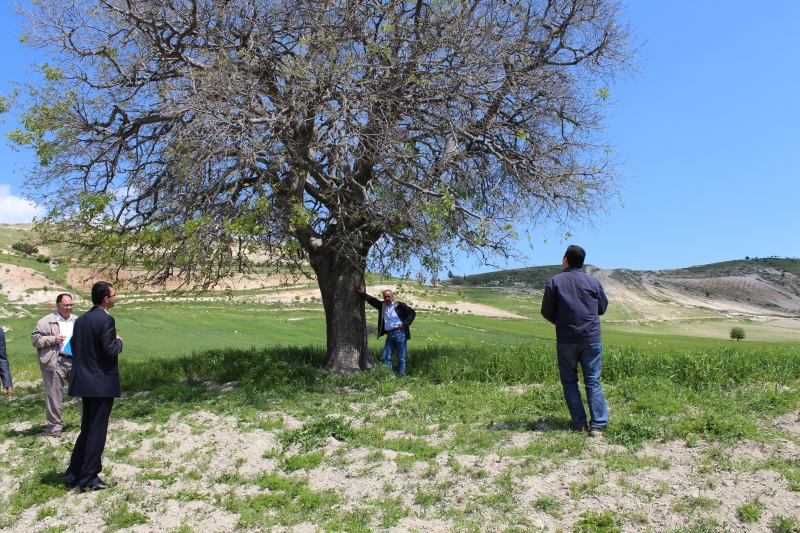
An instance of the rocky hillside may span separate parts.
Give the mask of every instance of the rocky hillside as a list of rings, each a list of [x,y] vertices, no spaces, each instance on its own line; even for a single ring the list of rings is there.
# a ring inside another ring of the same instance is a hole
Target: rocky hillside
[[[668,319],[677,313],[679,307],[740,316],[800,317],[800,258],[766,258],[723,262],[680,269],[649,271],[622,269],[601,269],[591,266],[586,267],[587,271],[602,281],[611,300],[619,303],[632,315],[638,315],[643,319]],[[467,276],[467,282],[486,287],[526,289],[540,292],[549,278],[561,270],[561,266],[544,266]]]

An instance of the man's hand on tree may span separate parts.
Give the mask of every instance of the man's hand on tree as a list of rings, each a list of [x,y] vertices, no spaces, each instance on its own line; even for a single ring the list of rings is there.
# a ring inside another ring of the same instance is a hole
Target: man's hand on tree
[[[363,294],[367,291],[366,290],[364,285],[361,285],[357,288],[357,292],[361,293],[359,294]]]

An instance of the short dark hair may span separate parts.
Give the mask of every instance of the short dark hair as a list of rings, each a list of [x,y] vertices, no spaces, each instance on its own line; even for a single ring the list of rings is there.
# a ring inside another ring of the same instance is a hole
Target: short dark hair
[[[586,254],[583,248],[579,246],[573,245],[569,245],[565,253],[565,256],[570,267],[575,268],[582,268],[583,266]]]
[[[94,283],[91,289],[91,295],[92,301],[94,305],[99,305],[103,303],[105,297],[111,296],[111,290],[110,290],[113,286],[111,283],[103,281],[99,281]]]
[[[68,297],[72,298],[71,294],[67,293],[62,293],[58,295],[56,299],[56,305],[61,304],[62,301],[65,296]]]

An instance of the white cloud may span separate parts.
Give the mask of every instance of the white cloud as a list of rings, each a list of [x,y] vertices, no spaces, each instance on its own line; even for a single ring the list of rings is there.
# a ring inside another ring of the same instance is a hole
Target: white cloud
[[[43,214],[44,210],[35,204],[23,198],[12,195],[10,185],[4,184],[0,184],[0,223],[30,223],[34,216],[39,216]]]

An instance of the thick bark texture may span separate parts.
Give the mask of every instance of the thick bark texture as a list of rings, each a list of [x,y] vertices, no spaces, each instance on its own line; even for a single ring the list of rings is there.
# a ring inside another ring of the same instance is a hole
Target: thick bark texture
[[[357,288],[364,283],[364,274],[363,259],[356,262],[339,257],[330,252],[318,251],[309,255],[310,263],[316,273],[326,315],[327,343],[327,353],[321,368],[338,374],[351,373],[374,368],[375,362],[368,349],[364,302],[357,292]]]

